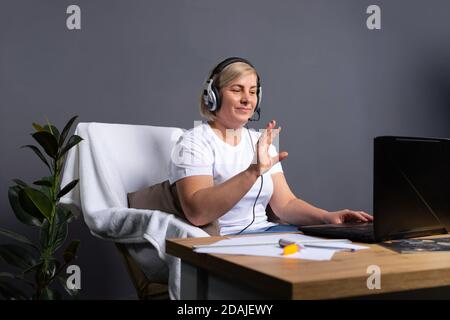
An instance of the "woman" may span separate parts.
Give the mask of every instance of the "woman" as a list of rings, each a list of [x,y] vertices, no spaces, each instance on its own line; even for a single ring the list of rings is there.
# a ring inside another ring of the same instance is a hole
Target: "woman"
[[[201,96],[201,113],[208,121],[184,133],[175,146],[169,172],[169,184],[175,183],[183,212],[192,225],[202,226],[218,219],[221,235],[260,232],[297,231],[297,225],[306,225],[327,223],[332,224],[354,221],[372,221],[372,216],[362,211],[343,210],[331,212],[318,208],[296,197],[288,186],[280,163],[288,156],[287,152],[277,153],[272,141],[281,132],[281,127],[276,128],[276,120],[269,121],[262,134],[244,127],[253,115],[260,112],[261,92],[260,78],[251,63],[244,59],[233,57],[222,61],[212,70]],[[267,221],[266,208],[269,203],[274,212],[285,224],[277,224]]]

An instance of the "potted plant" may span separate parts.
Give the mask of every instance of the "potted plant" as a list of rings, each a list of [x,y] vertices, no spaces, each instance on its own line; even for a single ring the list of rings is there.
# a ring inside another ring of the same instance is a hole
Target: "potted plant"
[[[47,125],[43,126],[33,123],[36,132],[31,134],[43,150],[33,145],[26,145],[21,147],[31,149],[45,165],[51,174],[29,184],[19,179],[12,180],[16,184],[8,188],[8,199],[15,216],[22,223],[38,230],[38,241],[35,243],[25,236],[0,228],[0,235],[15,241],[14,243],[0,244],[0,259],[19,272],[0,272],[0,295],[5,299],[62,299],[62,294],[56,287],[57,281],[71,296],[79,291],[67,284],[66,268],[75,259],[80,240],[72,240],[62,253],[62,262],[57,257],[57,253],[66,241],[68,233],[68,225],[75,217],[73,213],[60,202],[60,198],[74,188],[79,180],[72,181],[65,186],[61,186],[61,172],[67,152],[83,140],[79,135],[72,135],[67,139],[68,134],[77,116],[70,119],[61,132],[47,120]]]

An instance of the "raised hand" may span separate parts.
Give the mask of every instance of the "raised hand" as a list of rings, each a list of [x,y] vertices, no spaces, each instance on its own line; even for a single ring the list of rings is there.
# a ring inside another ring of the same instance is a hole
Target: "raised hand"
[[[256,159],[253,159],[251,166],[255,171],[258,176],[263,174],[268,171],[271,167],[280,161],[284,160],[288,155],[288,153],[284,151],[273,157],[270,156],[269,152],[269,148],[272,143],[273,139],[280,133],[282,127],[275,129],[276,121],[272,120],[267,124],[266,128],[260,137],[256,145],[256,150],[255,155]]]

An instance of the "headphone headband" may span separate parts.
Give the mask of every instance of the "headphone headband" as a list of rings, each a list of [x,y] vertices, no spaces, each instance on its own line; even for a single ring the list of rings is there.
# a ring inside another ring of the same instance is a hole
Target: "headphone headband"
[[[236,57],[231,57],[226,59],[221,62],[215,67],[211,73],[210,79],[211,79],[217,74],[218,74],[223,71],[224,68],[231,64],[238,62],[242,62],[247,64],[253,68],[255,69],[253,65],[247,60],[242,58]]]

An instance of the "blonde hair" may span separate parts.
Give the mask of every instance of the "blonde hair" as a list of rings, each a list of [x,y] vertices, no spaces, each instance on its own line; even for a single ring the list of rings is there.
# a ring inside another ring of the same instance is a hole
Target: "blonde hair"
[[[213,77],[213,83],[220,95],[221,89],[240,77],[248,74],[253,73],[257,76],[257,71],[253,67],[246,63],[242,62],[236,62],[227,66],[220,72]],[[216,111],[209,111],[208,107],[205,103],[203,98],[204,94],[203,89],[200,96],[200,114],[209,120],[214,121],[216,117],[215,115]],[[214,69],[208,74],[212,75],[211,74]]]

